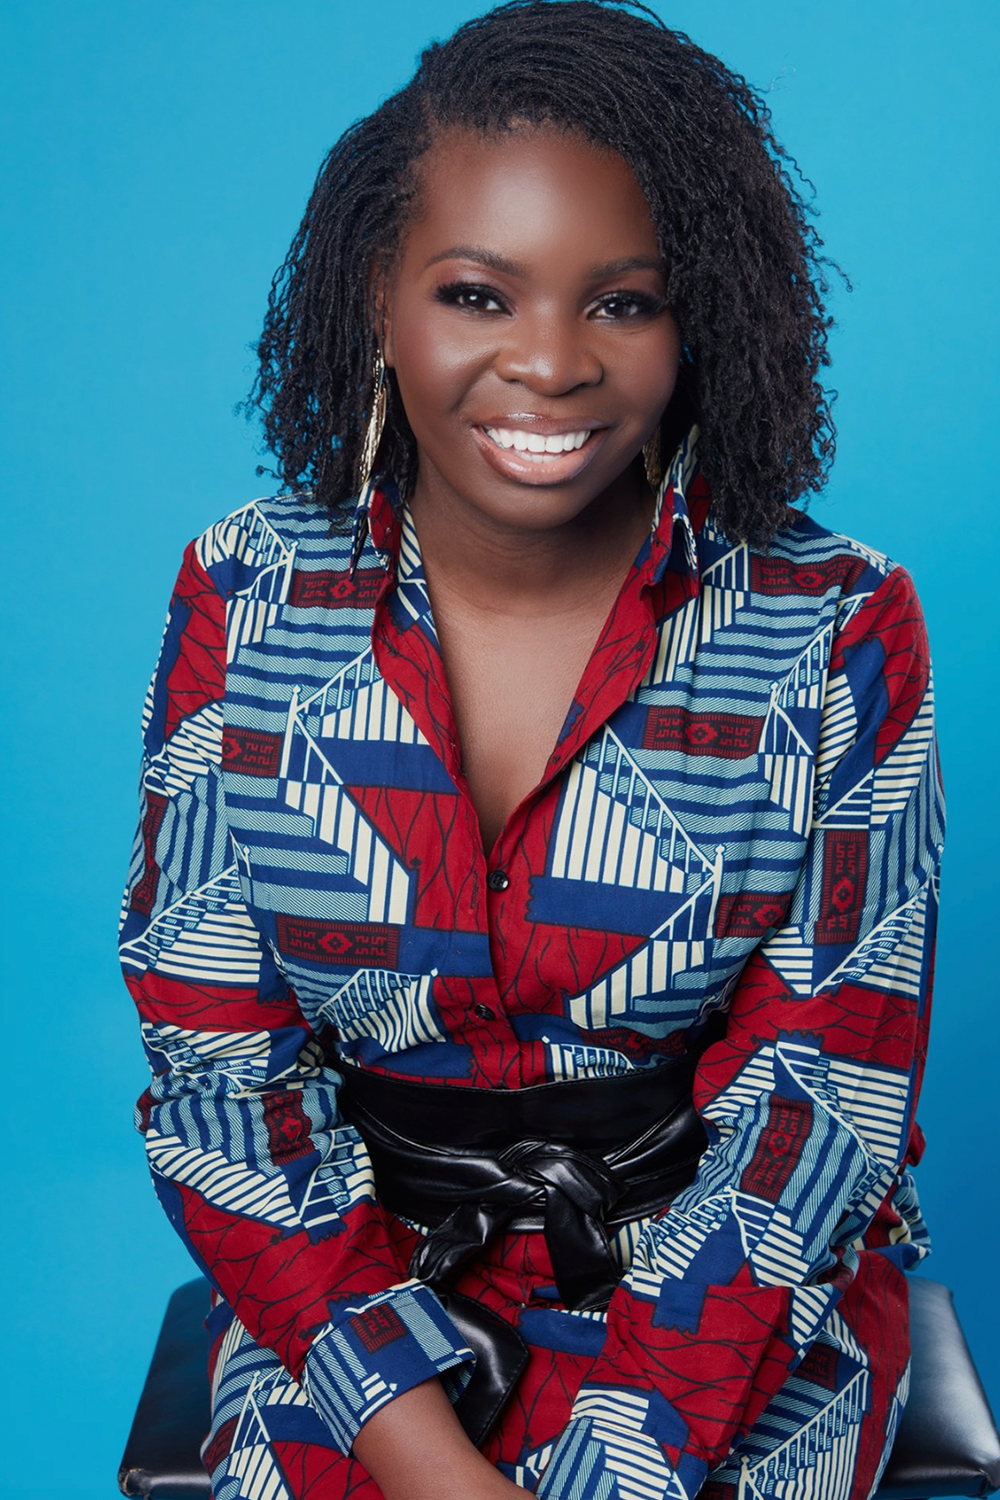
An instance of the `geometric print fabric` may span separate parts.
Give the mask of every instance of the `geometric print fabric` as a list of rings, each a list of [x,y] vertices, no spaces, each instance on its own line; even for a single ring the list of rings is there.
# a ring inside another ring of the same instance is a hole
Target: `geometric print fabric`
[[[325,516],[299,495],[254,502],[212,528],[187,551],[145,711],[141,818],[122,914],[121,951],[154,1077],[138,1108],[155,1184],[171,1219],[218,1290],[216,1369],[246,1375],[237,1426],[232,1390],[215,1416],[216,1493],[235,1500],[278,1463],[270,1431],[299,1431],[297,1496],[314,1462],[326,1473],[379,1404],[434,1373],[458,1393],[473,1358],[428,1287],[407,1278],[409,1230],[381,1208],[364,1146],[337,1110],[340,1076],[351,1066],[462,1086],[519,1087],[647,1069],[691,1046],[720,1009],[728,1029],[700,1061],[694,1094],[710,1140],[695,1180],[666,1213],[617,1237],[624,1275],[606,1314],[576,1315],[543,1298],[545,1267],[525,1275],[530,1297],[504,1293],[511,1256],[545,1258],[541,1247],[501,1245],[474,1273],[476,1294],[519,1323],[535,1364],[569,1392],[568,1405],[512,1402],[491,1456],[520,1485],[550,1498],[784,1494],[852,1495],[875,1474],[906,1383],[905,1277],[928,1247],[910,1172],[922,1146],[914,1115],[926,1042],[943,817],[927,641],[910,579],[883,557],[800,516],[765,552],[729,541],[714,523],[692,435],[681,447],[659,493],[655,518],[587,666],[543,779],[485,854],[465,782],[415,529],[387,486],[361,497],[355,536],[330,537]]]

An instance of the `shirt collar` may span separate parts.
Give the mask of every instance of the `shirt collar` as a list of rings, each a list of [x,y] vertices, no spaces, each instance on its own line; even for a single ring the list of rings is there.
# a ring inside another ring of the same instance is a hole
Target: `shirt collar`
[[[649,540],[648,566],[650,583],[659,583],[667,570],[695,578],[699,575],[696,539],[708,508],[708,491],[697,464],[698,428],[696,424],[682,441],[664,475],[657,493]],[[379,475],[362,488],[355,507],[350,572],[355,572],[369,538],[378,563],[388,572],[398,552],[401,537],[402,511],[398,489],[391,477]]]
[[[708,506],[708,491],[697,464],[698,428],[695,424],[680,444],[664,476],[657,493],[650,535],[649,582],[658,584],[667,570],[697,579],[699,569],[696,536],[704,521]]]

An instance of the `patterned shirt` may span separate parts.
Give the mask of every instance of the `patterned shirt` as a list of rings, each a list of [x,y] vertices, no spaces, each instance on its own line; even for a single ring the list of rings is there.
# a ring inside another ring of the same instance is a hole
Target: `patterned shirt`
[[[606,1314],[605,1333],[561,1437],[518,1476],[551,1500],[617,1495],[623,1464],[643,1473],[651,1493],[688,1500],[806,1355],[866,1252],[909,1268],[928,1248],[909,1170],[921,1152],[913,1113],[925,1051],[942,819],[927,641],[910,577],[882,556],[799,515],[766,550],[730,541],[714,521],[691,434],[662,484],[652,525],[604,625],[539,785],[515,809],[487,857],[468,790],[415,528],[389,487],[363,495],[353,536],[331,536],[327,515],[301,495],[254,501],[211,528],[186,551],[144,717],[143,810],[122,916],[121,953],[154,1077],[138,1108],[157,1192],[191,1252],[255,1340],[280,1355],[345,1453],[363,1422],[392,1397],[436,1373],[454,1398],[473,1361],[433,1292],[401,1265],[362,1141],[337,1110],[341,1071],[356,1066],[414,1080],[509,1088],[650,1069],[692,1047],[720,1008],[729,1028],[699,1062],[694,1096],[710,1140],[695,1179],[670,1208],[619,1242],[624,1274]]]

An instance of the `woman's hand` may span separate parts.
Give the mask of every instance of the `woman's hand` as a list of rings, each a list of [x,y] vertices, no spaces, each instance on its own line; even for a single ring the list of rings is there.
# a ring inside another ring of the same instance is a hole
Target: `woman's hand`
[[[462,1428],[440,1382],[434,1378],[408,1390],[375,1413],[357,1434],[353,1451],[381,1489],[385,1500],[513,1500],[528,1493],[508,1480],[476,1449]]]

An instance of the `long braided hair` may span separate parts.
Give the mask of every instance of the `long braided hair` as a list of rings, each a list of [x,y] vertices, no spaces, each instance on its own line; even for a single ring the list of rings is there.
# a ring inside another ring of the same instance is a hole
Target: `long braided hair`
[[[352,497],[372,396],[372,369],[377,346],[371,269],[393,267],[419,194],[419,162],[439,129],[458,126],[494,136],[526,122],[573,129],[628,161],[647,199],[667,269],[667,299],[680,327],[683,349],[679,383],[664,418],[664,450],[695,419],[701,427],[699,452],[720,524],[733,538],[766,541],[787,518],[789,505],[821,487],[834,453],[835,432],[819,369],[828,364],[825,259],[807,204],[793,179],[795,165],[773,135],[768,108],[745,81],[635,0],[513,0],[461,26],[448,41],[427,47],[411,82],[343,134],[324,160],[299,229],[272,286],[258,353],[259,369],[245,408],[259,410],[276,477],[290,488],[305,488],[338,519]],[[405,494],[416,479],[417,448],[391,375],[388,416],[379,459]]]

